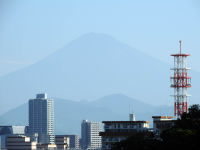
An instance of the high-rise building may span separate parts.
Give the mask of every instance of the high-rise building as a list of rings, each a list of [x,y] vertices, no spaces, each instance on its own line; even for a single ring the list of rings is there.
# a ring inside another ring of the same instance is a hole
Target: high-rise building
[[[70,145],[69,143],[70,150],[79,149],[80,146],[79,141],[79,136],[77,135],[65,135],[65,136],[70,138]]]
[[[102,128],[101,123],[95,122],[88,122],[88,120],[83,120],[81,126],[81,145],[83,149],[101,149],[101,136],[99,136],[99,132],[103,131],[102,130]]]
[[[28,132],[32,137],[33,139],[34,135],[38,135],[38,142],[41,143],[54,143],[55,139],[54,132],[54,104],[52,99],[48,99],[46,93],[42,94],[37,94],[35,99],[30,99],[29,102],[29,128]]]

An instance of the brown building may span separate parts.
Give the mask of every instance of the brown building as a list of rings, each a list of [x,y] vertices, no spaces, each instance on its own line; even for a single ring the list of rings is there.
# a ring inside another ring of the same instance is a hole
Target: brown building
[[[159,136],[160,134],[163,130],[164,130],[168,129],[174,126],[175,122],[175,120],[171,120],[174,118],[171,116],[152,116],[153,120],[153,128],[154,132],[158,134]]]

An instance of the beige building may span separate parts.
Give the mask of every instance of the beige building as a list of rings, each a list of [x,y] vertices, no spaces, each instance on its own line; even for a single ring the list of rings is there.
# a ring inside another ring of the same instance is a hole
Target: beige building
[[[9,135],[11,136],[7,136],[6,140],[6,144],[7,150],[36,150],[37,148],[37,143],[35,141],[31,142],[30,137],[29,137],[22,135]]]
[[[11,136],[7,136],[6,141],[6,146],[7,150],[56,150],[57,148],[56,144],[48,144],[38,143],[35,141],[31,141],[30,137],[22,135],[9,135]]]

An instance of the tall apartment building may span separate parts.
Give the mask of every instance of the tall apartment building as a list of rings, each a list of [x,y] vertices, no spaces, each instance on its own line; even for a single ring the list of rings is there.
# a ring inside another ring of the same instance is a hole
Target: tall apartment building
[[[29,123],[28,132],[33,138],[36,133],[38,136],[38,142],[41,143],[51,143],[53,144],[55,140],[54,131],[54,104],[52,99],[48,99],[46,93],[42,93],[44,94],[37,94],[35,99],[30,99],[29,102]]]
[[[101,123],[95,122],[88,122],[88,120],[83,120],[81,126],[81,147],[84,149],[101,149],[101,136],[99,136],[99,132],[103,131],[102,130]]]

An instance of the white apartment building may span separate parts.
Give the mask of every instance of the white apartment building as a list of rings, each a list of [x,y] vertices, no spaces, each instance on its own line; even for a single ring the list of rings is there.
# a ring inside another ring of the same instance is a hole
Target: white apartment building
[[[81,147],[84,149],[89,149],[93,150],[94,149],[101,149],[101,136],[99,136],[99,134],[102,130],[102,128],[101,123],[97,122],[88,122],[88,120],[83,120],[82,124],[81,125]]]

